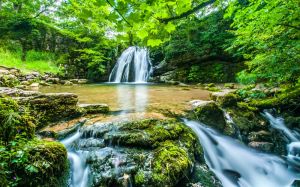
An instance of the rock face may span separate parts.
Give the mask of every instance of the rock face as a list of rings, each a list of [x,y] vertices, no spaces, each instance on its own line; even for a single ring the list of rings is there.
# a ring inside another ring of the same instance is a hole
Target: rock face
[[[109,106],[106,104],[80,104],[79,107],[83,109],[84,109],[87,114],[105,113],[108,113],[109,111]]]
[[[80,115],[81,113],[80,109],[77,105],[78,101],[78,96],[74,94],[70,93],[53,93],[43,94],[39,92],[31,91],[24,91],[19,89],[13,88],[15,89],[9,88],[0,88],[0,97],[10,96],[15,100],[17,100],[20,105],[28,106],[30,110],[31,115],[35,117],[39,122],[37,127],[38,129],[42,127],[50,122],[53,122],[61,120],[65,118],[68,118]]]
[[[78,96],[74,94],[70,93],[50,93],[46,94],[42,94],[37,96],[27,97],[20,97],[16,98],[21,105],[25,105],[29,106],[32,111],[32,115],[39,117],[40,117],[39,122],[41,126],[44,123],[46,123],[58,121],[65,118],[70,118],[78,116],[81,114],[79,109],[77,105],[78,100]]]
[[[203,155],[202,150],[191,130],[181,123],[175,120],[160,120],[149,119],[140,121],[117,123],[100,123],[88,126],[81,127],[81,137],[76,144],[79,151],[85,152],[87,161],[92,177],[92,186],[123,186],[130,183],[134,186],[174,186],[190,175],[193,170],[193,166],[197,157],[202,159]],[[212,175],[207,175],[208,178]]]

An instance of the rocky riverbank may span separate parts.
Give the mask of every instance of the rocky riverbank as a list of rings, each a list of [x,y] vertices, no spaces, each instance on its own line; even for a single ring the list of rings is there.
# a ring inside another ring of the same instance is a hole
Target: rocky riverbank
[[[46,73],[42,74],[38,72],[25,73],[20,71],[19,69],[11,68],[0,66],[0,87],[14,87],[22,89],[29,89],[36,88],[40,86],[49,86],[53,84],[59,84],[63,85],[70,86],[78,84],[84,84],[88,83],[88,79],[73,79],[67,80],[59,78],[58,76],[50,73]]]

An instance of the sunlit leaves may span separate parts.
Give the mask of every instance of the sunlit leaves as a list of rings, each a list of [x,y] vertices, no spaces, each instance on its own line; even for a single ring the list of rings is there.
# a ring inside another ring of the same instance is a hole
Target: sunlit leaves
[[[235,53],[239,53],[249,60],[247,64],[249,68],[249,71],[240,74],[240,80],[248,80],[245,82],[250,82],[247,78],[247,72],[250,79],[257,81],[265,80],[278,83],[283,82],[292,82],[300,76],[299,63],[299,55],[300,47],[299,37],[300,37],[298,24],[299,26],[299,15],[300,9],[296,1],[287,1],[275,0],[271,1],[255,0],[249,0],[249,5],[247,6],[234,3],[229,6],[227,16],[234,16],[234,22],[232,26],[234,28],[233,32],[236,36],[236,39],[230,49]]]
[[[137,32],[137,36],[142,40],[148,36],[148,32],[144,30],[141,30]]]
[[[160,45],[164,42],[162,40],[158,39],[150,39],[147,41],[147,45],[151,47],[155,47]]]
[[[170,22],[164,27],[167,32],[170,33],[174,31],[175,31],[176,27],[175,25]]]

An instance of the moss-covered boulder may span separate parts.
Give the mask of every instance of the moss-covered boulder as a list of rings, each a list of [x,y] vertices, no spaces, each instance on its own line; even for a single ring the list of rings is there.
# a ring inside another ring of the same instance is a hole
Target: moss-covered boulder
[[[195,161],[203,162],[203,153],[201,147],[192,131],[182,123],[174,119],[163,120],[151,119],[130,122],[97,124],[89,126],[83,126],[81,130],[82,136],[77,146],[81,151],[88,150],[87,161],[93,174],[92,179],[93,186],[121,186],[131,178],[133,186],[175,186],[184,179],[189,177],[193,169]]]
[[[226,125],[225,118],[224,120],[223,112],[218,106],[215,102],[206,102],[204,103],[203,103],[194,108],[194,110],[190,113],[189,117],[193,119],[197,120],[211,127],[220,131],[223,131]]]
[[[65,118],[70,118],[78,116],[82,113],[77,105],[78,100],[78,96],[74,94],[70,93],[49,93],[47,94],[41,94],[36,96],[26,97],[20,97],[16,98],[19,104],[28,106],[31,110],[31,115],[32,115],[38,118],[38,124],[37,128],[39,129],[43,127],[50,122],[53,122],[61,120]]]

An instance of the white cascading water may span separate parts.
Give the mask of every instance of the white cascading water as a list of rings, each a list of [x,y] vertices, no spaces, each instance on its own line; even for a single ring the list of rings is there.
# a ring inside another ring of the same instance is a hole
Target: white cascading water
[[[296,143],[298,147],[293,145],[289,149],[289,154],[287,157],[292,159],[294,163],[286,161],[279,157],[259,152],[244,145],[232,138],[223,135],[207,127],[201,123],[193,121],[184,120],[185,124],[195,132],[203,148],[206,162],[209,167],[219,179],[224,187],[290,187],[294,181],[300,179],[299,167],[296,167],[299,162],[299,142]]]
[[[72,149],[72,144],[80,138],[81,134],[78,130],[75,134],[62,140],[61,143],[64,144],[67,149],[68,153],[68,158],[70,162],[71,166],[71,174],[70,187],[87,187],[88,185],[88,181],[89,169],[85,162],[85,157],[83,153],[84,152],[80,152],[73,150]]]
[[[109,77],[109,82],[118,83],[125,82],[146,83],[152,71],[152,66],[149,55],[149,51],[145,48],[141,48],[136,46],[132,46],[128,48],[127,48],[121,55],[117,61]]]

